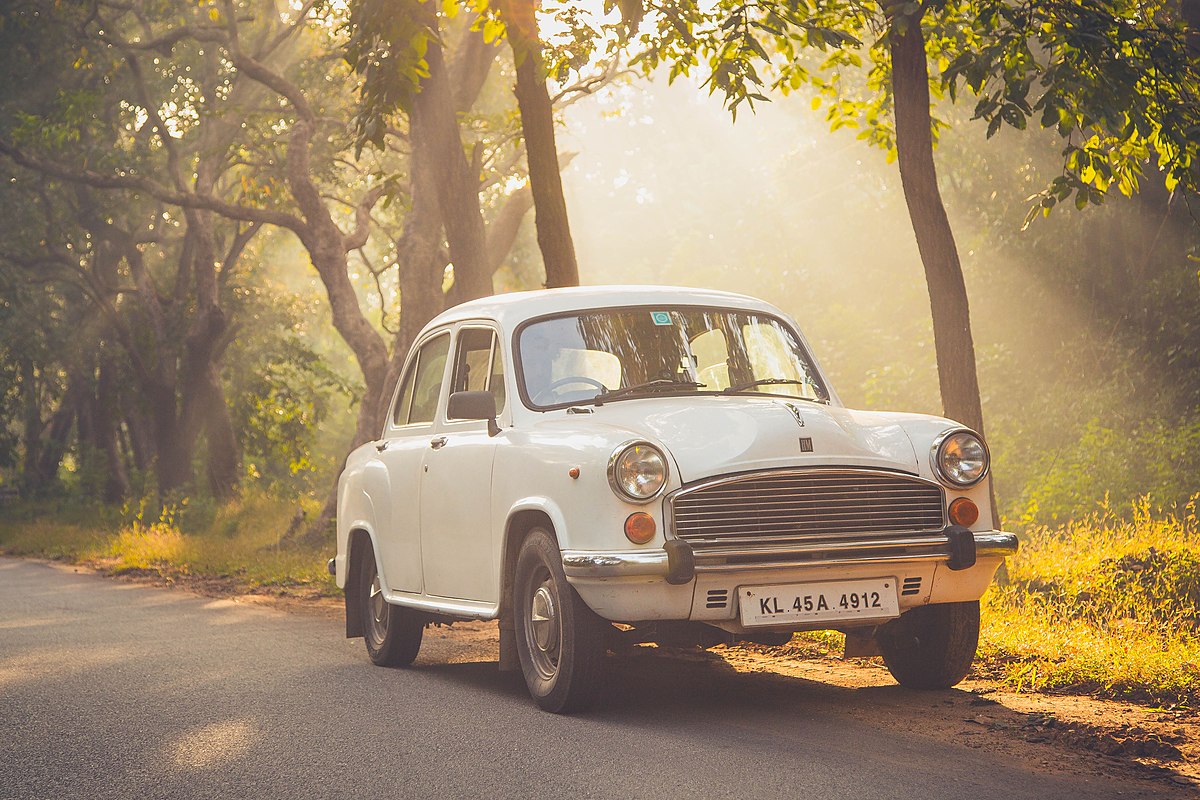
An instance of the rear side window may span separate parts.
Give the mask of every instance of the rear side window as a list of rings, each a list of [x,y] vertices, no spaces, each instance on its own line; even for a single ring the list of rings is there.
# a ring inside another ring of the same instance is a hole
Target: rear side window
[[[440,335],[426,343],[418,350],[414,362],[408,369],[393,414],[393,423],[398,426],[432,422],[435,416],[449,350],[450,338],[449,333]]]

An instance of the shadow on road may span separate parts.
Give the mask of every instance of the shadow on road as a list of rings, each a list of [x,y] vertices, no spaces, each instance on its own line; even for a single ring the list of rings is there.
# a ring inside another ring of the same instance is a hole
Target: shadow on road
[[[895,736],[918,737],[973,750],[1002,754],[1048,772],[1088,772],[1132,775],[1162,783],[1164,790],[1187,779],[1162,761],[1178,761],[1179,750],[1159,736],[1105,731],[1078,722],[1064,722],[1049,714],[1018,712],[975,692],[962,690],[916,691],[893,684],[849,687],[769,671],[741,673],[713,652],[641,647],[610,655],[608,685],[602,701],[584,717],[592,724],[640,729],[646,737],[666,732],[694,731],[696,738],[760,731],[770,719],[801,732],[807,723],[817,728],[832,716]],[[531,706],[520,673],[500,673],[495,662],[427,664],[416,667],[421,673]]]

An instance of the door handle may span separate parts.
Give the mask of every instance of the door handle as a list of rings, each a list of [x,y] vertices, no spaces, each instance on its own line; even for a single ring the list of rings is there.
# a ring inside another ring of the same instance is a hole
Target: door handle
[[[446,436],[439,436],[434,438],[430,441],[430,445],[432,449],[439,449],[443,447],[448,441]]]

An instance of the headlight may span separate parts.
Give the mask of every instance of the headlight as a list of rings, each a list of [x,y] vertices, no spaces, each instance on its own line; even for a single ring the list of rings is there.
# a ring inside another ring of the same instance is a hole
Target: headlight
[[[666,484],[668,473],[667,460],[659,449],[646,443],[636,443],[625,446],[614,454],[609,465],[609,481],[615,492],[624,498],[636,502],[646,502],[656,497]]]
[[[935,441],[931,453],[931,460],[934,471],[944,482],[956,487],[968,487],[977,484],[987,475],[990,459],[986,445],[978,435],[968,430],[955,430],[942,435]]]

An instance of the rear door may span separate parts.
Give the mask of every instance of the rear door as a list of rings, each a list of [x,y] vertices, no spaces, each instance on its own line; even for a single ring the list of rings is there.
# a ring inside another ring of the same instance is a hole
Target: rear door
[[[422,343],[410,359],[398,389],[379,456],[387,469],[389,481],[389,498],[380,501],[389,503],[390,523],[378,533],[385,584],[390,590],[420,593],[424,590],[421,556],[420,486],[442,402],[451,338],[450,331],[440,331]]]

